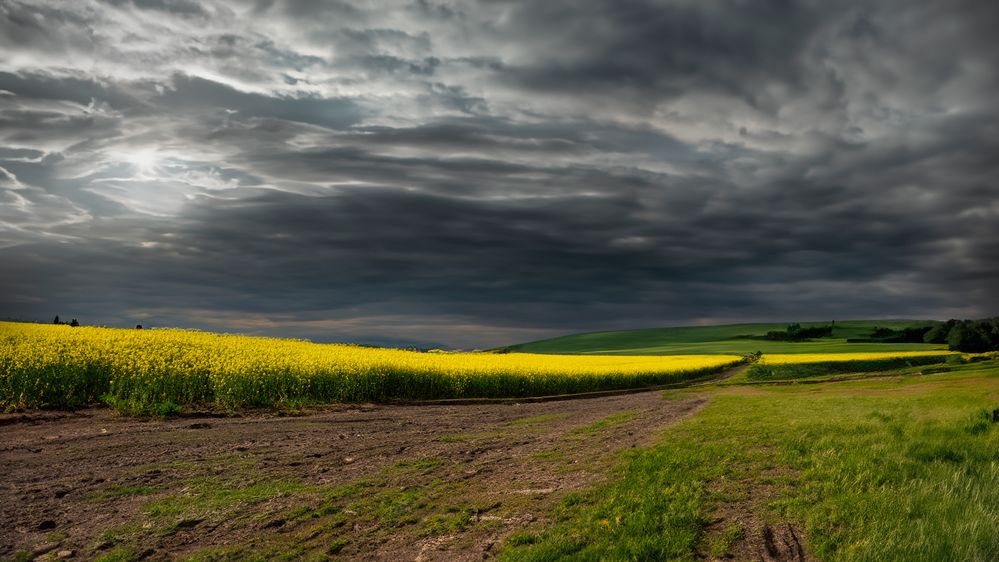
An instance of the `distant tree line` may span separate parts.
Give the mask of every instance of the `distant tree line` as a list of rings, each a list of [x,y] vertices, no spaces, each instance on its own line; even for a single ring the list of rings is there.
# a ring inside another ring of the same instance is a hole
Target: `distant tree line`
[[[989,351],[999,350],[999,317],[994,317],[978,320],[957,320],[953,319],[934,325],[925,333],[923,341],[927,343],[946,343],[950,350],[971,353],[979,353]]]
[[[814,338],[831,337],[833,332],[833,325],[806,327],[803,328],[799,323],[793,323],[788,325],[784,331],[777,330],[768,332],[762,336],[757,336],[753,338],[774,341],[797,342],[807,341]]]
[[[978,320],[962,320],[952,319],[945,322],[936,322],[930,325],[909,327],[898,330],[876,326],[870,336],[865,338],[852,338],[847,340],[848,343],[922,343],[947,344],[950,350],[968,353],[978,353],[999,350],[999,316]]]
[[[81,326],[80,322],[74,317],[70,322],[61,321],[60,316],[56,315],[53,320],[53,324],[60,325],[67,325],[73,327],[77,327]],[[143,330],[143,325],[137,324],[135,328],[139,330]],[[96,326],[99,327],[109,327],[107,326]]]
[[[59,325],[63,325],[67,324],[72,327],[76,327],[81,326],[76,318],[74,318],[69,322],[60,322],[60,316],[56,315],[53,323]]]
[[[925,334],[933,328],[933,325],[926,325],[902,328],[898,330],[890,328],[880,327],[875,327],[869,336],[861,338],[851,338],[847,339],[847,343],[924,343]]]

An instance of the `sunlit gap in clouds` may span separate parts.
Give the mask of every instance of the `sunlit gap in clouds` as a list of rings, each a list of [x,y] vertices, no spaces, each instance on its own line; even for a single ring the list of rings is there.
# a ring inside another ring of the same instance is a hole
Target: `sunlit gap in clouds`
[[[131,211],[146,215],[166,217],[179,215],[185,204],[195,195],[209,190],[223,188],[224,184],[213,170],[204,163],[181,159],[177,155],[153,146],[141,146],[133,148],[122,147],[106,153],[105,164],[112,173],[106,176],[94,178],[86,190],[124,206]]]
[[[141,174],[148,174],[155,173],[156,167],[160,160],[160,157],[155,149],[149,148],[144,148],[126,152],[123,152],[120,156],[125,162],[131,165]]]
[[[100,165],[91,173],[88,186],[84,190],[119,204],[131,211],[146,215],[165,217],[177,216],[182,213],[185,205],[195,197],[230,198],[244,196],[239,187],[264,187],[255,179],[248,179],[226,165],[225,157],[215,154],[195,154],[179,151],[172,147],[147,144],[133,147],[119,146],[105,151],[100,158]]]

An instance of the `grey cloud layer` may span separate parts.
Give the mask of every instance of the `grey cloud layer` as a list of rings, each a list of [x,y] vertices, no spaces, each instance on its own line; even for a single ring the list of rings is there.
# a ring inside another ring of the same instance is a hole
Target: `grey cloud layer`
[[[4,265],[0,315],[43,318],[57,313],[120,323],[174,324],[330,339],[488,346],[568,331],[705,321],[994,314],[999,282],[999,131],[993,98],[999,76],[998,8],[987,2],[667,2],[645,1],[529,2],[26,2],[2,0],[0,4],[0,252]]]

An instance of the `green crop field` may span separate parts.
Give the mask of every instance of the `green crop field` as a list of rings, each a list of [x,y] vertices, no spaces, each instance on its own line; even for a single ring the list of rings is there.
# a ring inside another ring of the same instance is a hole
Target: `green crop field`
[[[773,529],[791,528],[809,558],[828,561],[995,560],[999,549],[999,365],[995,358],[974,364],[958,355],[856,360],[838,360],[835,354],[943,350],[946,346],[922,344],[847,343],[848,338],[867,338],[876,327],[899,329],[927,324],[920,321],[837,321],[832,336],[805,342],[784,342],[745,338],[784,328],[786,324],[750,324],[652,329],[579,334],[513,346],[516,351],[539,353],[617,354],[764,353],[763,361],[717,385],[668,392],[669,398],[708,397],[710,404],[693,418],[665,429],[654,446],[626,455],[613,481],[565,499],[558,508],[553,527],[512,537],[502,552],[506,560],[644,560],[757,559],[761,547],[747,546]],[[808,354],[816,359],[767,361],[767,354]],[[818,321],[801,327],[829,325]]]
[[[769,331],[785,329],[787,323],[762,323],[660,328],[575,334],[511,346],[506,349],[528,353],[573,354],[677,355],[694,354],[742,354],[760,351],[764,353],[825,353],[858,352],[915,351],[946,349],[946,345],[914,343],[847,343],[847,338],[864,338],[876,327],[899,329],[914,326],[926,325],[930,321],[910,320],[854,320],[835,322],[832,337],[797,343],[742,338],[738,336],[761,336]],[[802,327],[826,326],[830,322],[801,322]]]
[[[738,549],[741,542],[760,531],[752,523],[778,528],[788,523],[798,529],[804,548],[818,561],[994,561],[999,551],[999,429],[994,412],[999,406],[999,362],[992,362],[956,366],[943,373],[921,376],[914,369],[893,378],[812,385],[771,386],[763,388],[733,386],[697,390],[711,401],[701,413],[662,432],[656,445],[624,457],[615,480],[581,494],[569,495],[557,509],[557,524],[534,533],[516,535],[503,550],[505,560],[656,560],[749,559],[752,554]],[[685,393],[671,392],[673,399]]]

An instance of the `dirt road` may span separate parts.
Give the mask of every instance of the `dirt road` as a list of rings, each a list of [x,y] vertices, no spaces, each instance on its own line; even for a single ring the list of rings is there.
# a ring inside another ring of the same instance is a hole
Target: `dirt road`
[[[499,541],[516,531],[543,528],[556,502],[607,477],[618,450],[649,444],[658,429],[698,410],[703,399],[666,400],[660,391],[548,403],[420,406],[348,405],[320,409],[300,416],[254,415],[230,418],[187,418],[147,421],[119,417],[106,410],[0,416],[0,558],[70,555],[75,559],[169,559],[326,558],[400,560],[480,560],[491,557]]]

